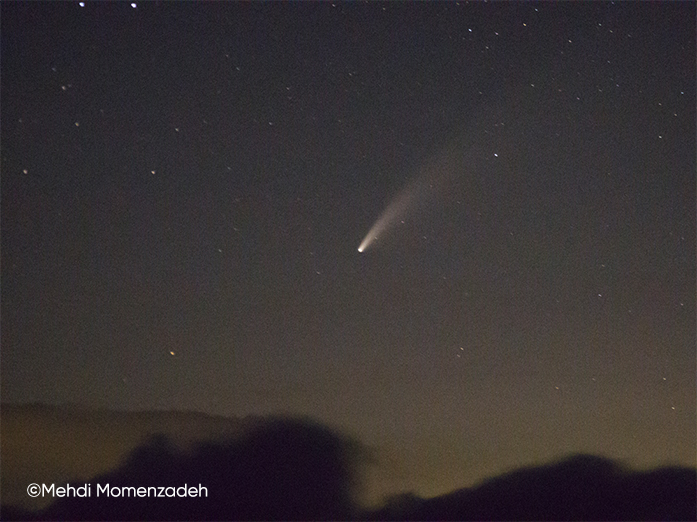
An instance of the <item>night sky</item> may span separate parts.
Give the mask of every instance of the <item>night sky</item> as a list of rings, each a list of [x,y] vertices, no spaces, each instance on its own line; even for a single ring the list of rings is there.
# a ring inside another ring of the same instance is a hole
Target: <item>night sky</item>
[[[308,416],[350,434],[374,448],[384,468],[382,487],[434,496],[513,468],[585,451],[637,465],[695,464],[695,3],[253,3],[2,3],[2,402],[72,404],[119,410],[190,410],[231,417],[277,413]],[[392,221],[362,253],[357,247],[387,208]]]

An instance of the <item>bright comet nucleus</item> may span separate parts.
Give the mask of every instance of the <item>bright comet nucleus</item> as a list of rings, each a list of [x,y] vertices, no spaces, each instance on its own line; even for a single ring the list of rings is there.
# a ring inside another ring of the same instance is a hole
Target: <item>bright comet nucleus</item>
[[[371,231],[364,239],[361,243],[358,248],[358,252],[363,253],[377,237]]]

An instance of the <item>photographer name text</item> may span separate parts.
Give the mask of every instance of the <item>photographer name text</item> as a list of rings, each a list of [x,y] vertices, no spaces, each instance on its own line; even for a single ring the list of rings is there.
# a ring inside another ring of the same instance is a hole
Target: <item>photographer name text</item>
[[[59,486],[52,484],[43,484],[32,483],[27,488],[27,492],[30,497],[46,497],[61,498],[66,497],[81,498],[100,497],[123,498],[185,498],[208,497],[208,491],[206,487],[200,484],[196,486],[189,486],[185,484],[181,486],[119,486],[107,484],[96,484],[94,490],[91,483],[87,483],[77,486],[67,484]]]

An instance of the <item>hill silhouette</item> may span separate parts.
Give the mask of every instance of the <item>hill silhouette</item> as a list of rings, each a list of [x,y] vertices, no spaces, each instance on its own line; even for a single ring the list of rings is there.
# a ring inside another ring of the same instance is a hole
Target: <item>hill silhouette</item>
[[[167,436],[157,435],[131,452],[120,468],[90,479],[91,496],[87,498],[63,497],[39,512],[4,506],[0,514],[3,520],[421,520],[695,520],[697,516],[697,469],[682,467],[668,467],[645,471],[630,470],[611,460],[591,455],[577,455],[552,464],[520,469],[488,480],[474,487],[427,499],[410,494],[395,495],[381,508],[367,512],[360,509],[355,501],[358,473],[368,454],[360,444],[308,419],[272,418],[257,421],[241,436],[222,440],[201,442],[184,449]],[[119,489],[123,487],[205,487],[206,495],[199,497],[97,497],[97,486]],[[76,488],[86,483],[81,481],[70,484]]]
[[[644,472],[628,471],[612,460],[590,455],[576,455],[557,463],[536,467],[524,468],[489,480],[477,486],[426,500],[409,494],[395,497],[384,507],[369,514],[368,519],[375,520],[585,520],[697,520],[697,470],[680,467],[667,467]]]

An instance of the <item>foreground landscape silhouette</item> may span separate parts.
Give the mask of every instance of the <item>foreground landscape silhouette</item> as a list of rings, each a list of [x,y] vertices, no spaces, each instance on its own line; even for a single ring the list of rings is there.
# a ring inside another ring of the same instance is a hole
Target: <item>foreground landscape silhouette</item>
[[[372,511],[361,511],[355,501],[359,472],[369,455],[360,444],[310,420],[273,418],[260,422],[243,436],[226,441],[200,443],[186,450],[180,449],[163,435],[154,437],[132,452],[120,468],[89,480],[92,489],[90,498],[62,498],[37,513],[5,505],[0,514],[3,520],[424,520],[694,520],[697,516],[697,469],[670,467],[641,472],[628,470],[611,460],[589,455],[576,455],[562,461],[543,466],[520,469],[474,486],[427,500],[408,494],[395,496],[382,507]],[[208,496],[200,498],[96,498],[96,484],[113,486],[205,486]],[[79,487],[85,480],[70,484]]]

